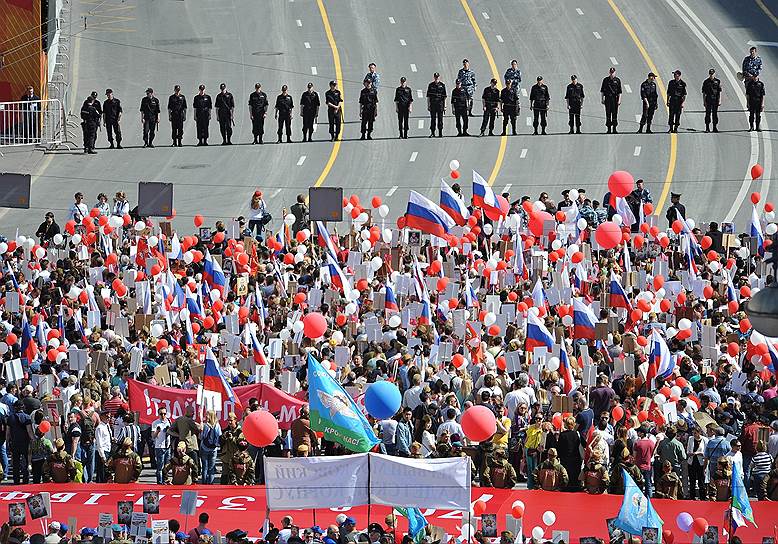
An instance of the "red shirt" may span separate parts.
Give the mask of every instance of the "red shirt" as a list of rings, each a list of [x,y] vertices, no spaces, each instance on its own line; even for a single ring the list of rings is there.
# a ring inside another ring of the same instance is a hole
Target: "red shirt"
[[[641,470],[648,470],[651,466],[651,461],[656,446],[654,442],[648,438],[643,438],[634,443],[633,449],[635,461],[635,465]]]

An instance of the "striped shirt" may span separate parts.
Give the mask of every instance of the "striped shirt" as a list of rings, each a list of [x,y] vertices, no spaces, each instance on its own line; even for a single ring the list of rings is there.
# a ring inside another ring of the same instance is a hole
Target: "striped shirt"
[[[766,452],[759,452],[752,458],[751,465],[751,471],[753,476],[764,476],[768,474],[770,470],[772,462],[772,457]]]

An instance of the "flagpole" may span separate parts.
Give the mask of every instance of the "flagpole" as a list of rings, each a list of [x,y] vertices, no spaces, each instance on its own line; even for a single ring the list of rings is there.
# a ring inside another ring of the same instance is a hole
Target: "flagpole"
[[[367,459],[367,484],[368,494],[367,526],[369,527],[370,523],[372,499],[371,494],[371,472],[370,468],[371,460],[371,456],[368,452]]]

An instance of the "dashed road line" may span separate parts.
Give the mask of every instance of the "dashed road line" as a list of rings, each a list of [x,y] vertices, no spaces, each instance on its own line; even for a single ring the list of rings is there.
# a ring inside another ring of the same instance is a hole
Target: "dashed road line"
[[[397,185],[393,185],[386,194],[387,197],[391,197],[396,191],[399,187]]]
[[[513,185],[509,183],[508,185],[507,183],[505,187],[504,187],[502,192],[505,193],[509,192],[512,186]]]
[[[423,129],[424,127],[424,121],[425,120],[422,119],[418,120],[418,127],[419,129]]]
[[[635,157],[639,156],[641,151],[641,146],[635,146],[635,148],[633,154]]]
[[[632,90],[630,85],[629,84],[625,84],[624,87],[625,92],[628,93],[632,93]]]
[[[306,49],[310,49],[311,47],[310,43],[308,42],[304,42],[304,46]]]
[[[610,60],[612,65],[614,66],[619,64],[616,58],[612,56],[611,55]]]
[[[417,68],[415,64],[413,63],[411,63],[410,66],[411,71],[413,72],[417,72]]]
[[[598,40],[601,40],[602,38],[602,37],[599,32],[594,31],[593,33],[594,37]]]
[[[415,162],[418,155],[418,152],[415,151],[411,153],[409,160],[409,162]]]
[[[424,96],[423,90],[419,89],[417,91],[417,97],[419,98],[423,98]]]
[[[524,148],[521,150],[520,157],[522,159],[526,158],[528,151],[528,149],[526,148]]]
[[[390,16],[389,18],[388,16],[388,19],[391,25],[392,24],[396,24],[396,22],[394,18]]]
[[[278,188],[270,195],[272,199],[273,198],[274,198],[281,192],[282,188]]]
[[[584,13],[582,9],[580,8],[576,8],[576,13],[577,11],[578,15],[584,15]]]
[[[318,74],[316,66],[312,66],[311,69],[312,75],[316,75]]]
[[[526,89],[524,88],[522,88],[521,91],[523,97],[528,97],[528,94]]]
[[[304,155],[300,156],[300,157],[297,162],[297,166],[302,166],[306,159],[306,156]]]
[[[503,37],[502,36],[498,34],[497,36],[496,34],[496,38],[499,43],[504,43]]]
[[[635,118],[637,122],[640,122],[641,118],[642,120],[642,115],[640,114],[635,114]]]
[[[407,44],[405,40],[404,39],[400,39],[399,41],[401,46],[406,46]]]
[[[527,117],[526,120],[526,126],[531,126],[533,121],[532,117]]]
[[[297,18],[296,23],[298,27],[302,27],[303,25],[301,20]]]
[[[482,16],[483,16],[485,20],[489,20],[490,18],[490,17],[487,12],[482,12]]]

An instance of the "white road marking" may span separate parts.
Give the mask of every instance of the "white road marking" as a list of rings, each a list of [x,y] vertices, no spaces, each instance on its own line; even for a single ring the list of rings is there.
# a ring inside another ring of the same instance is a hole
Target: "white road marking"
[[[580,8],[576,8],[576,12],[580,15],[584,15],[584,13],[582,9]]]
[[[281,188],[277,188],[270,196],[272,197],[270,198],[275,198],[281,191],[282,190]]]
[[[405,40],[404,39],[400,39],[399,41],[401,46],[406,46],[407,44]]]
[[[302,22],[299,18],[298,20],[297,18],[296,23],[298,27],[302,27],[303,25],[302,26]]]
[[[306,49],[310,49],[311,47],[310,43],[308,42],[304,42],[304,45]]]
[[[501,35],[497,34],[499,35],[496,35],[496,38],[499,43],[503,43],[504,41]]]
[[[525,148],[521,150],[520,157],[522,159],[526,158],[528,151],[528,150],[529,149]]]
[[[635,146],[635,148],[633,154],[635,157],[639,156],[641,152],[641,146]]]
[[[302,166],[306,159],[306,157],[307,156],[303,155],[298,159],[297,164],[297,166]]]
[[[635,114],[636,121],[638,122],[642,119],[642,115],[640,114]]]
[[[411,63],[410,66],[411,71],[413,72],[417,72],[417,68],[415,64],[413,63]]]
[[[409,162],[415,162],[419,152],[413,151],[409,159]]]
[[[417,95],[419,98],[423,98],[424,96],[423,90],[419,89],[417,91]]]
[[[612,65],[614,66],[619,64],[616,58],[612,56],[611,55],[610,60]]]
[[[423,129],[424,127],[424,121],[425,120],[422,119],[418,120],[418,127],[419,129]]]
[[[502,192],[505,193],[509,192],[509,191],[512,186],[513,185],[509,183],[504,187]]]
[[[625,83],[624,88],[625,92],[628,93],[632,93],[632,90],[630,85],[626,84]]]
[[[778,47],[778,42],[760,41],[753,41],[753,40],[748,42],[747,41],[748,45],[755,46],[763,46],[774,47]]]
[[[601,40],[602,38],[602,37],[598,32],[594,31],[593,33],[594,37],[598,40]]]
[[[482,16],[483,16],[485,20],[489,20],[490,18],[487,12],[482,12]]]
[[[526,120],[526,125],[528,126],[532,126],[533,120],[533,118],[531,117],[527,117]]]
[[[390,24],[395,24],[396,22],[394,18],[392,17],[388,17]]]
[[[312,75],[317,75],[317,68],[316,66],[312,66],[311,69]]]
[[[396,191],[399,187],[397,185],[393,185],[386,194],[387,197],[391,197]]]
[[[528,97],[528,94],[526,89],[524,88],[521,89],[522,96],[527,97]]]

